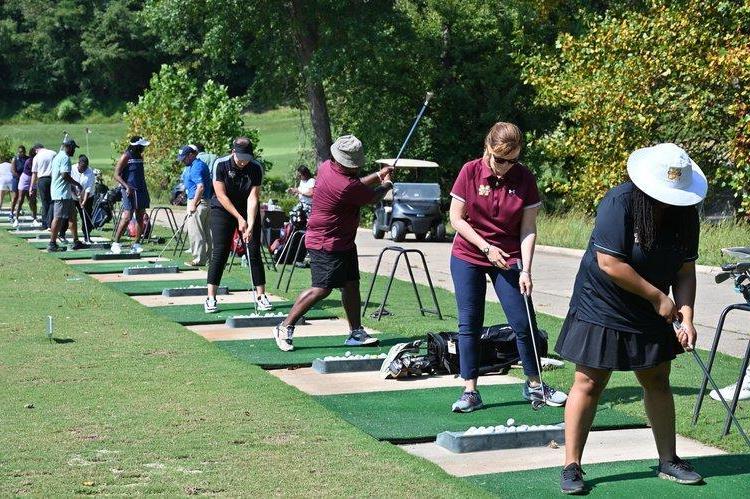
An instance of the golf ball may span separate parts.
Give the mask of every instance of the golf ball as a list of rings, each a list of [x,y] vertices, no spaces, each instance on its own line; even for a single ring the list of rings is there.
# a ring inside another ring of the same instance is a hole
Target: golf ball
[[[506,430],[507,433],[516,432],[517,432],[517,428],[514,426],[509,426]]]
[[[378,357],[378,358],[385,359],[387,356],[387,354],[385,353],[381,353]]]
[[[353,354],[349,351],[348,351],[347,352],[346,351],[344,355],[345,357],[349,357]]]
[[[528,425],[521,425],[518,427],[518,431],[528,431],[529,427]]]
[[[506,422],[506,426],[510,427],[514,425],[515,425],[515,420],[513,418],[509,418]]]
[[[465,435],[472,435],[476,433],[477,432],[477,428],[473,426],[464,432]]]

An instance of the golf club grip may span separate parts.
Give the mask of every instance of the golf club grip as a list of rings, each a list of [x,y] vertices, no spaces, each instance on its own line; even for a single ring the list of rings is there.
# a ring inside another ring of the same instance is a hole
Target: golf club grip
[[[424,106],[427,106],[430,101],[434,96],[434,92],[427,92],[425,97]]]

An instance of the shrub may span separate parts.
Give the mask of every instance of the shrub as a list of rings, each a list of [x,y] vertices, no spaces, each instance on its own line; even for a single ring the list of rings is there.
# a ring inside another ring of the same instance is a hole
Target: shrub
[[[4,162],[9,161],[13,157],[15,153],[15,149],[14,144],[9,137],[5,136],[0,137],[0,162]]]
[[[46,118],[45,113],[44,107],[42,103],[33,103],[27,105],[20,111],[19,116],[22,120],[42,121]]]
[[[59,102],[56,108],[55,112],[56,118],[60,121],[68,122],[73,121],[80,117],[80,113],[78,107],[72,99],[68,98]]]

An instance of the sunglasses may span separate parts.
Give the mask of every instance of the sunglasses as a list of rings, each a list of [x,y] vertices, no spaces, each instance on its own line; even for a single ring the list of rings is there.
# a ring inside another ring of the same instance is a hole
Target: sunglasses
[[[492,155],[492,157],[495,163],[496,164],[500,165],[507,164],[514,165],[518,163],[518,157],[511,159],[504,158],[497,156]]]

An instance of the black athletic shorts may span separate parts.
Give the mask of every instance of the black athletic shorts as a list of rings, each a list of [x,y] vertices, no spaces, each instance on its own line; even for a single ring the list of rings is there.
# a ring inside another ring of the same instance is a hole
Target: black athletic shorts
[[[349,250],[341,251],[329,251],[309,249],[312,283],[312,287],[331,289],[344,287],[346,282],[359,280],[359,275],[357,251],[356,247]]]

